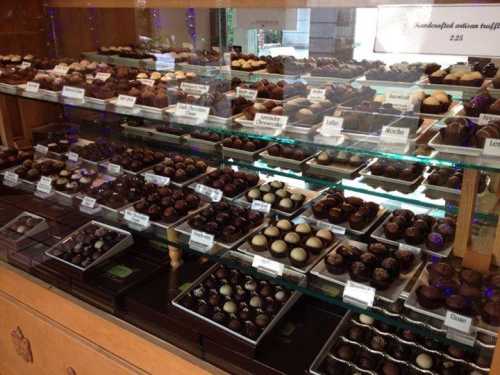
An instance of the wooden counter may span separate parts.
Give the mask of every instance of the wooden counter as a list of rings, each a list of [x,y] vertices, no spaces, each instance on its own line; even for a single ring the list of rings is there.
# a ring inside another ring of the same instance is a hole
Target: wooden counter
[[[222,371],[199,359],[110,315],[98,310],[3,262],[0,262],[0,342],[0,374],[5,375],[34,374],[38,375],[127,374],[174,374],[178,375],[209,374],[222,374]]]

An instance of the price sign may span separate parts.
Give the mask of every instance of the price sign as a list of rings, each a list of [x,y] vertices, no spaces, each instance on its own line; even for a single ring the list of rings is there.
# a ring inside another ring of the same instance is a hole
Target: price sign
[[[67,86],[63,86],[62,95],[62,96],[67,98],[74,99],[83,100],[85,95],[85,89],[75,87]]]
[[[145,228],[149,226],[150,217],[147,215],[142,214],[130,209],[126,209],[124,216],[124,219],[128,222],[139,226]]]
[[[96,204],[96,199],[88,196],[85,196],[82,201],[81,206],[84,207],[91,209],[94,209]]]
[[[223,193],[221,190],[212,188],[202,184],[196,184],[195,187],[195,192],[204,195],[208,197],[214,202],[218,202],[222,199]]]
[[[487,138],[485,141],[483,152],[484,155],[500,157],[500,139]]]
[[[139,79],[140,82],[144,85],[151,87],[153,87],[155,83],[155,81],[151,79]]]
[[[308,100],[313,101],[321,101],[326,99],[326,89],[316,88],[311,88],[307,97]]]
[[[486,125],[490,122],[496,121],[500,121],[500,115],[487,114],[483,113],[481,114],[480,114],[478,122],[479,125]]]
[[[51,194],[52,190],[52,180],[51,178],[43,175],[37,184],[37,191],[43,193],[47,194]]]
[[[36,82],[27,82],[25,91],[33,93],[37,93],[39,92],[40,84]]]
[[[145,173],[144,176],[146,182],[156,184],[154,185],[160,186],[164,186],[169,185],[170,181],[170,178],[158,175],[151,173]]]
[[[111,76],[111,74],[109,73],[98,72],[97,74],[96,72],[95,79],[98,80],[105,81],[109,79]]]
[[[31,63],[29,62],[24,61],[24,63],[23,61],[20,65],[20,69],[22,69],[23,70],[28,68],[31,67]]]
[[[203,252],[207,252],[213,247],[214,243],[214,235],[204,232],[196,230],[192,230],[189,241],[189,247],[193,248]]]
[[[352,304],[364,309],[366,309],[373,306],[373,304],[375,297],[375,288],[359,283],[349,280],[346,284],[344,290],[343,297],[343,301],[346,303]]]
[[[400,244],[398,246],[399,250],[408,251],[413,253],[416,255],[420,254],[421,250],[421,248],[417,246],[414,246],[402,243],[398,243]]]
[[[472,318],[465,316],[459,314],[451,311],[447,311],[446,314],[444,325],[447,327],[463,333],[469,334],[471,330],[472,322]]]
[[[45,155],[48,153],[48,147],[43,145],[37,144],[34,149],[38,153]]]
[[[135,105],[137,98],[132,96],[124,95],[122,95],[120,94],[117,99],[116,104],[118,106],[120,106],[128,108],[133,108]]]
[[[410,128],[405,128],[389,126],[383,126],[382,128],[381,139],[383,142],[392,143],[406,144],[409,136]]]
[[[245,98],[246,100],[255,101],[257,97],[258,92],[255,90],[238,87],[236,89],[236,95]]]
[[[65,65],[58,65],[54,67],[53,72],[54,74],[61,75],[67,75],[67,74],[69,70],[69,66]]]
[[[209,107],[206,107],[188,104],[182,103],[177,103],[175,111],[175,116],[182,117],[195,120],[197,122],[203,122],[207,120],[209,115],[210,109]]]
[[[9,171],[8,171],[4,173],[3,182],[8,182],[9,185],[15,185],[18,183],[19,179],[18,173],[17,175],[16,173]]]
[[[180,88],[184,91],[189,94],[196,95],[201,95],[209,92],[209,86],[207,85],[196,84],[192,83],[182,82]]]
[[[67,157],[69,161],[77,163],[79,159],[79,155],[77,153],[73,152],[68,152]]]
[[[322,125],[320,129],[320,134],[324,136],[340,136],[342,132],[343,122],[343,118],[341,117],[329,116],[324,116]]]
[[[261,256],[257,255],[255,255],[253,259],[252,266],[257,269],[267,271],[273,274],[278,276],[282,276],[284,271],[285,265],[279,262],[265,258]]]
[[[107,169],[108,173],[115,175],[117,175],[121,173],[121,166],[116,164],[110,163],[107,165]]]
[[[271,204],[269,203],[264,202],[260,200],[253,200],[251,206],[251,210],[253,210],[265,213],[269,213],[271,209]]]
[[[255,126],[273,128],[281,128],[286,126],[288,121],[288,117],[286,116],[273,115],[264,113],[256,113],[255,115],[254,124]]]

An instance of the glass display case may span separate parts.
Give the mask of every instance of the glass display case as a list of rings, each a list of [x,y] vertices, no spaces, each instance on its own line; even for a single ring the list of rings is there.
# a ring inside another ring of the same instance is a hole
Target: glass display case
[[[170,342],[231,373],[278,374],[499,374],[500,358],[495,352],[500,316],[500,227],[498,221],[500,189],[500,78],[497,46],[499,4],[394,4],[382,1],[273,1],[263,5],[242,1],[189,1],[190,9],[178,1],[48,1],[20,9],[10,4],[0,5],[7,17],[0,57],[1,192],[0,196],[2,257],[5,261],[73,295]]]

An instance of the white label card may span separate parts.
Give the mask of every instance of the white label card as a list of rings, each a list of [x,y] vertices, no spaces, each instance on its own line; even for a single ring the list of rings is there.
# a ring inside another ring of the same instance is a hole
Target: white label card
[[[140,82],[144,85],[151,87],[153,87],[155,83],[155,80],[149,79],[139,79]]]
[[[195,192],[204,195],[208,197],[214,202],[218,202],[222,199],[223,193],[221,190],[212,188],[202,184],[196,184],[195,187]]]
[[[35,151],[41,154],[46,155],[48,152],[48,148],[49,147],[42,145],[39,144],[34,147]]]
[[[117,100],[116,103],[117,106],[127,107],[128,108],[133,108],[135,105],[137,98],[132,96],[124,95],[119,95]]]
[[[252,266],[257,269],[259,269],[267,271],[273,274],[278,276],[282,276],[285,268],[284,264],[264,257],[257,255],[255,255],[252,262]]]
[[[341,117],[329,116],[324,116],[322,126],[320,130],[320,134],[324,136],[340,136],[342,132],[343,124],[343,118]]]
[[[496,121],[500,121],[500,115],[487,114],[483,113],[481,114],[480,114],[478,122],[479,125],[486,125],[490,122]]]
[[[210,109],[209,107],[206,107],[188,104],[182,103],[177,103],[175,111],[175,115],[179,117],[183,117],[195,120],[198,122],[203,122],[207,120],[209,115]]]
[[[79,158],[79,155],[77,153],[73,152],[68,152],[67,156],[68,160],[74,162],[78,162]]]
[[[50,194],[52,191],[52,180],[51,178],[43,175],[37,184],[37,191],[47,194]]]
[[[116,175],[121,173],[121,166],[116,164],[110,163],[107,165],[107,169],[108,173]]]
[[[104,81],[108,80],[111,76],[111,74],[109,73],[98,72],[95,76],[95,79],[99,80]]]
[[[55,74],[61,75],[65,75],[67,74],[69,70],[69,66],[65,65],[58,65],[54,67],[53,72]]]
[[[378,7],[376,33],[374,52],[422,54],[458,55],[485,57],[500,55],[500,45],[491,46],[483,42],[487,40],[497,40],[500,36],[500,29],[497,22],[500,17],[500,6],[496,4],[455,4],[451,5],[424,4],[420,5],[386,5]]]
[[[272,128],[281,128],[286,126],[288,121],[288,117],[286,116],[282,116],[263,113],[257,113],[255,114],[254,125],[256,126]]]
[[[500,157],[500,139],[488,138],[485,141],[483,152],[484,155]]]
[[[229,52],[227,52],[223,54],[224,64],[225,65],[229,65],[230,67],[231,63],[231,53]]]
[[[40,84],[36,82],[27,82],[26,87],[26,91],[29,92],[33,93],[37,93],[39,92]]]
[[[88,196],[85,196],[82,201],[81,206],[86,207],[90,209],[94,209],[96,204],[96,199]]]
[[[4,182],[6,181],[13,185],[18,183],[19,178],[18,174],[15,173],[10,171],[6,171],[4,174]]]
[[[448,310],[446,314],[444,325],[449,328],[468,334],[470,333],[472,324],[472,318],[465,316],[459,314]]]
[[[265,213],[269,213],[271,209],[271,204],[269,203],[264,202],[260,200],[253,200],[251,206],[251,210],[253,210]]]
[[[375,288],[359,283],[349,280],[348,280],[345,286],[343,296],[343,300],[345,303],[349,303],[365,309],[373,306],[374,301],[375,297]]]
[[[160,186],[164,186],[169,185],[170,181],[170,178],[158,175],[151,173],[145,173],[144,176],[146,182],[156,184],[154,185]]]
[[[190,236],[190,238],[189,243],[194,242],[194,243],[202,245],[210,250],[213,246],[214,242],[214,235],[201,231],[196,230],[192,230]]]
[[[142,214],[132,210],[128,208],[125,212],[124,217],[125,220],[130,223],[135,224],[142,227],[148,227],[150,219],[148,215]]]
[[[313,101],[321,101],[326,99],[326,89],[316,88],[311,88],[307,97],[308,100]]]
[[[406,144],[408,139],[410,130],[409,128],[405,128],[389,126],[382,126],[381,140],[390,143],[397,143]]]
[[[74,87],[68,86],[63,86],[62,95],[62,96],[67,98],[83,100],[85,95],[85,89],[81,88]]]
[[[416,255],[420,254],[421,252],[421,248],[417,246],[414,246],[403,243],[399,243],[398,248],[400,249],[398,250],[408,251],[413,253]]]
[[[258,93],[257,90],[250,89],[238,87],[236,89],[236,94],[238,97],[240,96],[246,99],[251,101],[255,101]]]
[[[209,92],[209,87],[208,85],[204,85],[185,82],[182,82],[180,88],[185,92],[189,94],[196,95],[201,95]]]
[[[28,68],[31,67],[31,63],[26,61],[23,61],[20,65],[20,69],[22,69],[23,70]]]
[[[409,90],[401,90],[397,91],[390,91],[385,94],[385,102],[392,104],[394,108],[404,112],[411,110],[413,107],[410,102],[410,94]]]

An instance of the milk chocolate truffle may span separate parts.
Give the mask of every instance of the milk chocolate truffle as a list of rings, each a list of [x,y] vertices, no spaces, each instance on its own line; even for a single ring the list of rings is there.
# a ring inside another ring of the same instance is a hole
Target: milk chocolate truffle
[[[420,353],[415,359],[415,364],[420,368],[426,370],[430,370],[433,366],[433,360],[431,356],[429,354],[425,353]]]
[[[295,266],[298,267],[302,267],[306,265],[307,263],[308,257],[308,253],[303,248],[297,247],[291,250],[289,255],[291,263]]]
[[[272,256],[278,258],[285,257],[288,250],[288,247],[285,241],[281,240],[275,240],[271,245],[269,250]]]

